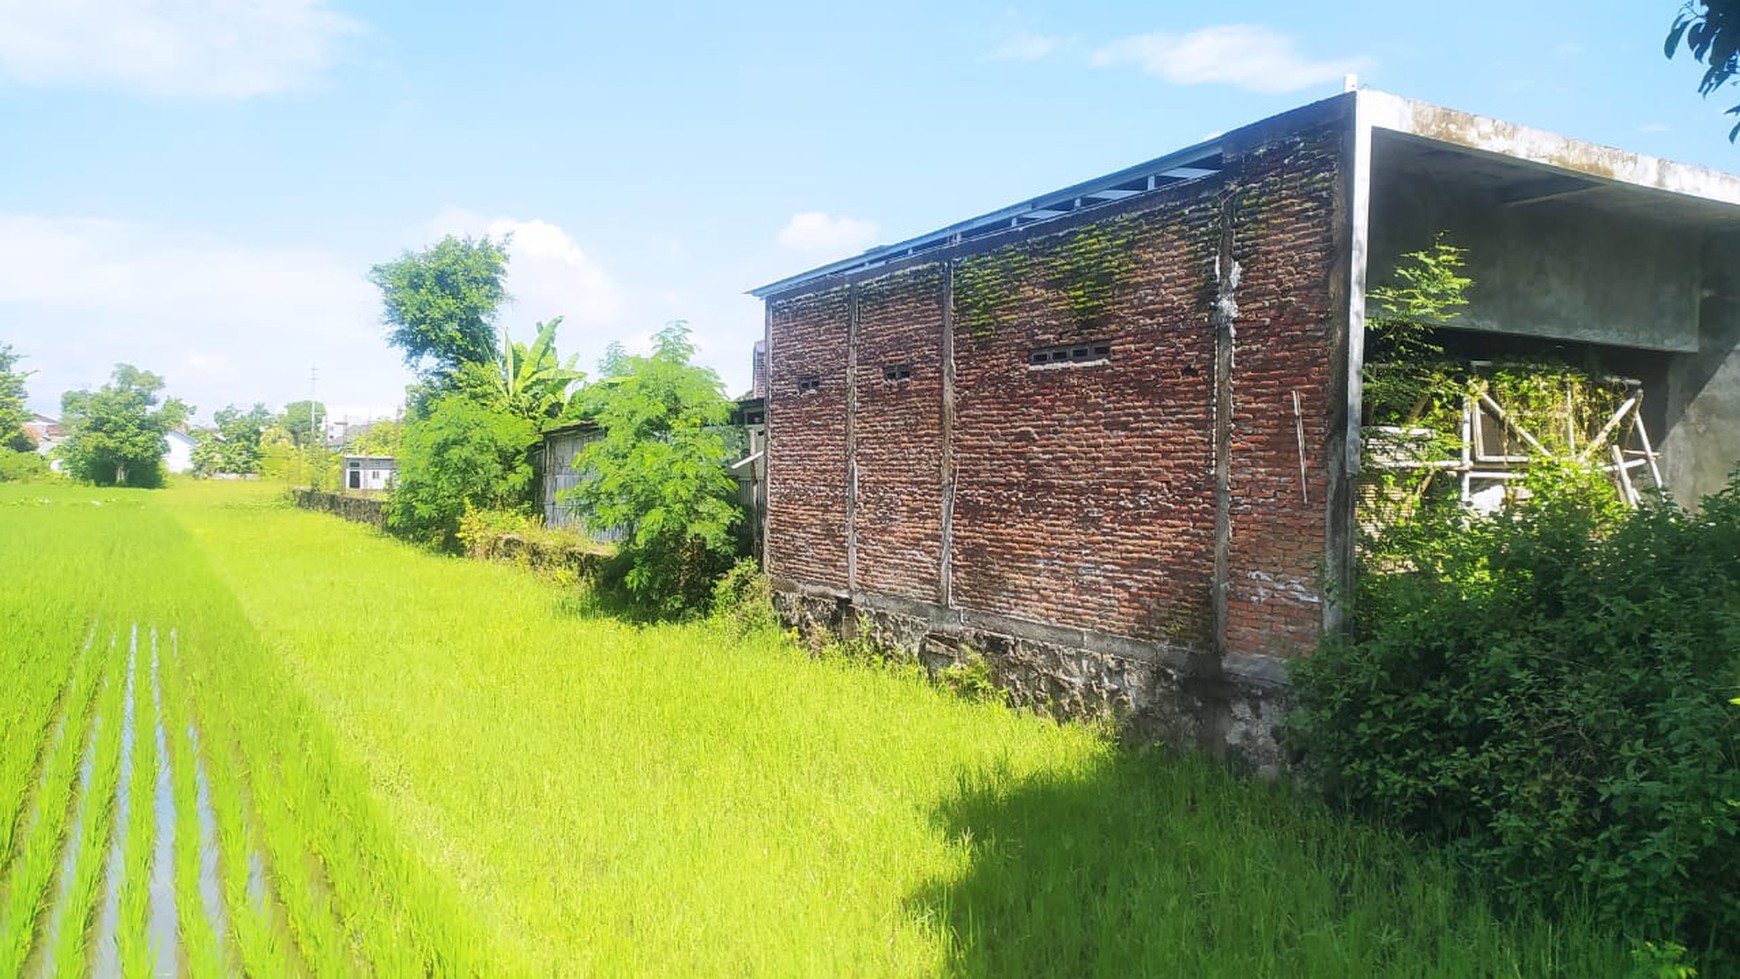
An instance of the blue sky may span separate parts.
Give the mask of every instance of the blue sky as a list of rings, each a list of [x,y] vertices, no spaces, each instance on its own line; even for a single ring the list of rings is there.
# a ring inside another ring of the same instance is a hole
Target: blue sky
[[[613,338],[637,347],[667,319],[686,318],[733,394],[745,386],[762,310],[744,289],[1179,148],[1203,137],[1339,91],[1348,71],[1368,86],[1642,152],[1731,171],[1740,169],[1721,110],[1740,99],[1738,88],[1705,102],[1694,93],[1699,67],[1662,58],[1661,42],[1678,2],[1341,4],[880,3],[875,5],[588,3],[369,3],[347,0],[0,0],[0,339],[25,355],[33,407],[55,415],[62,390],[100,385],[118,360],[156,371],[204,417],[228,403],[279,405],[314,393],[339,416],[391,413],[408,378],[383,336],[367,268],[450,233],[515,234],[504,325],[529,339],[533,322],[562,313],[561,347],[590,365]]]

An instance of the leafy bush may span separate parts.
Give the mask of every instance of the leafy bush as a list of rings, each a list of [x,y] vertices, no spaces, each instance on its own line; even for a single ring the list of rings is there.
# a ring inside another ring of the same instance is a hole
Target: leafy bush
[[[33,451],[17,451],[0,445],[0,482],[29,482],[49,477],[50,473],[47,463],[42,456]]]
[[[780,624],[773,605],[770,582],[754,558],[745,557],[739,560],[714,584],[712,610],[714,620],[723,624],[735,635],[745,635],[753,632],[778,629]]]
[[[581,512],[591,527],[620,533],[619,558],[605,571],[604,584],[619,585],[640,610],[663,616],[706,608],[714,582],[735,557],[736,542],[731,532],[743,515],[735,500],[736,486],[725,468],[728,461],[724,428],[731,410],[715,372],[691,363],[695,352],[687,326],[678,320],[659,331],[653,355],[635,358],[615,351],[603,366],[605,378],[583,391],[584,411],[602,430],[602,437],[585,445],[573,464],[581,476],[576,486],[560,494],[562,502]]]
[[[937,672],[936,679],[945,688],[966,699],[979,702],[1000,702],[1006,699],[1005,691],[997,685],[988,660],[982,653],[970,648],[963,648],[960,659]]]
[[[1331,797],[1407,830],[1449,842],[1504,893],[1519,901],[1591,902],[1611,926],[1637,939],[1675,937],[1720,960],[1740,952],[1740,710],[1730,702],[1740,684],[1740,477],[1739,472],[1695,514],[1662,500],[1629,514],[1587,490],[1539,485],[1529,505],[1486,518],[1455,511],[1424,515],[1383,547],[1387,570],[1362,574],[1351,631],[1329,640],[1293,674],[1299,704],[1290,728]]]
[[[527,454],[537,435],[532,421],[493,410],[457,395],[437,401],[426,416],[408,425],[403,435],[394,487],[386,507],[388,528],[401,536],[448,551],[457,550],[459,526],[467,509],[528,509],[535,480]]]

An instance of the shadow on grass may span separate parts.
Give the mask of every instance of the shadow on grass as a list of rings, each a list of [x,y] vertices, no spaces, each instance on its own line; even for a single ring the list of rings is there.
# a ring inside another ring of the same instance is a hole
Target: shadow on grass
[[[587,619],[609,619],[635,626],[656,625],[673,619],[658,616],[636,603],[624,588],[605,585],[593,579],[576,584],[566,589],[560,603],[560,610],[566,614]]]
[[[1434,852],[1418,852],[1396,837],[1351,824],[1289,788],[1237,779],[1201,761],[1154,751],[1112,753],[1087,772],[1022,779],[997,768],[960,772],[958,790],[934,813],[940,829],[969,859],[959,878],[933,881],[910,899],[910,912],[941,927],[947,950],[947,974],[966,976],[1613,976],[1629,972],[1630,957],[1610,940],[1577,923],[1503,920]]]

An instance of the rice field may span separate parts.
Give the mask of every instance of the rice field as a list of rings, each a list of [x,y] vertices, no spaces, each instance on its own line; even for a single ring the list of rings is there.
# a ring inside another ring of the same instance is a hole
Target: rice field
[[[1280,787],[1242,782],[1188,759],[1118,750],[1099,732],[954,698],[906,672],[805,655],[778,634],[737,636],[707,623],[637,628],[596,614],[574,594],[510,568],[433,557],[334,518],[287,509],[259,485],[203,484],[150,493],[0,485],[0,976],[707,975],[1323,975],[1572,976],[1624,974],[1625,949],[1577,922],[1496,915],[1442,859],[1341,819]]]
[[[438,919],[452,905],[386,836],[361,771],[343,768],[336,745],[284,682],[232,602],[210,601],[214,584],[176,525],[146,507],[143,496],[89,497],[65,489],[47,497],[10,501],[0,514],[0,566],[5,568],[4,634],[8,683],[0,690],[0,721],[8,735],[0,745],[0,975],[324,975],[482,972],[472,959],[465,919]]]

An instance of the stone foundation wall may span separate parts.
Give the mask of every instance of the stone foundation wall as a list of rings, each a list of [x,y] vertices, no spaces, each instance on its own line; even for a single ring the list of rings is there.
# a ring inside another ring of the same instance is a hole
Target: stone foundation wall
[[[861,594],[854,600],[843,595],[796,589],[788,583],[776,583],[772,598],[781,619],[817,648],[831,640],[858,640],[892,656],[916,658],[933,677],[975,653],[983,657],[994,680],[1014,704],[1066,720],[1106,719],[1133,739],[1198,747],[1234,767],[1267,775],[1277,775],[1288,766],[1288,755],[1279,743],[1278,730],[1288,705],[1283,665],[1272,657],[1243,658],[1223,663],[1218,675],[1204,675],[1200,655],[1167,645],[963,611],[891,597]]]
[[[366,524],[384,530],[385,522],[383,501],[379,499],[349,496],[306,489],[292,489],[291,494],[296,506],[306,509],[330,513],[351,521]]]

